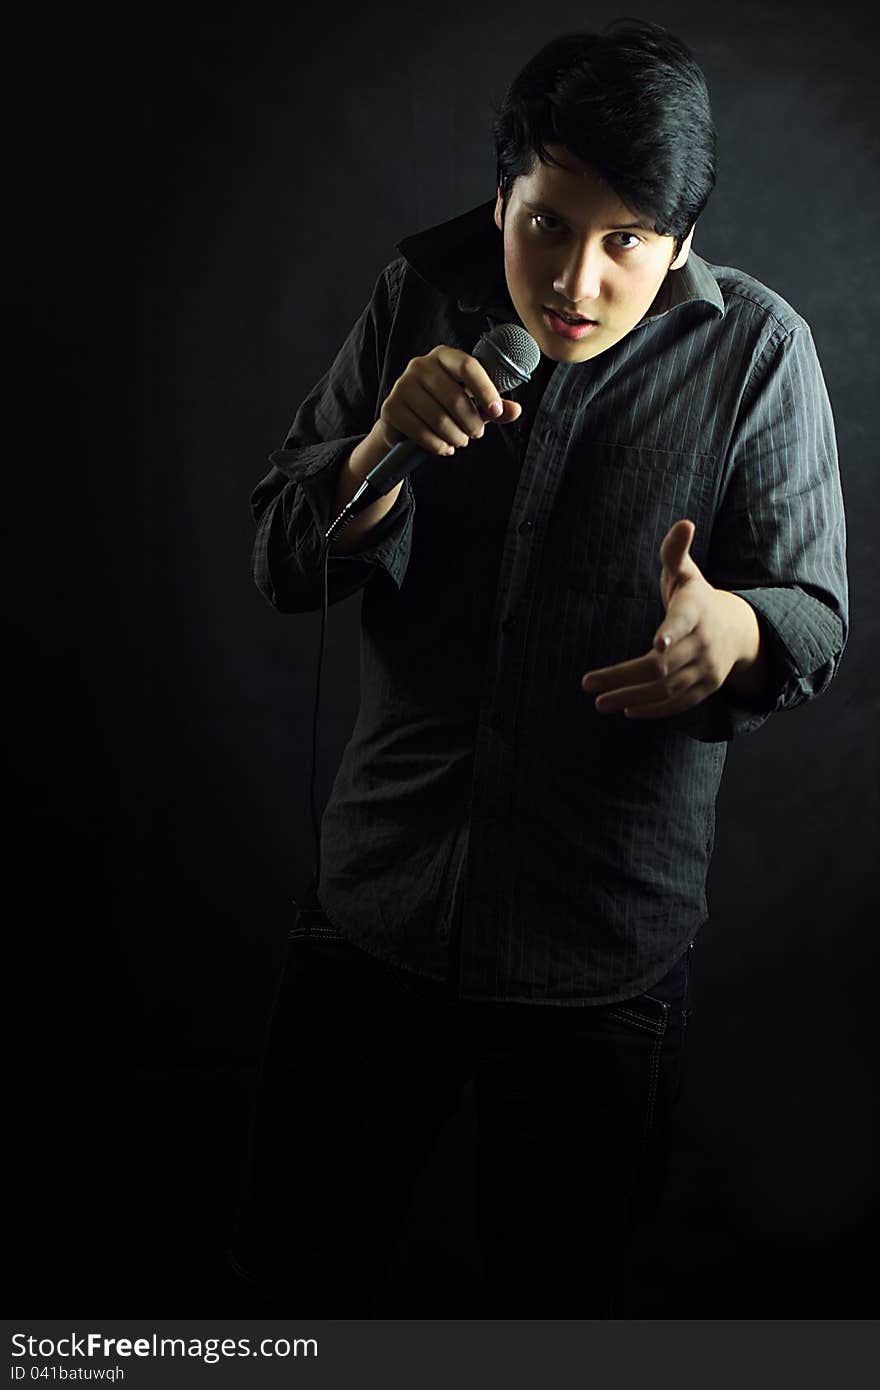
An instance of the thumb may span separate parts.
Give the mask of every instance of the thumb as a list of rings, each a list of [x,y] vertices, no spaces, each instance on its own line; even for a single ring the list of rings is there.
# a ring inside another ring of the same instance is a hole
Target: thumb
[[[670,528],[661,544],[660,555],[664,568],[674,574],[679,574],[683,577],[699,571],[689,552],[696,528],[691,520],[683,519],[678,521]]]
[[[520,403],[509,399],[501,399],[501,403],[503,408],[502,414],[491,422],[502,425],[511,423],[517,419],[522,414],[522,407]]]

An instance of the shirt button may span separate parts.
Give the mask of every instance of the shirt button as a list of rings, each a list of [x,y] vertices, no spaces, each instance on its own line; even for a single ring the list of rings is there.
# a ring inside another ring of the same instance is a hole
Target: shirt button
[[[519,534],[524,535],[533,527],[533,522],[527,519],[520,522],[517,529],[518,529]]]

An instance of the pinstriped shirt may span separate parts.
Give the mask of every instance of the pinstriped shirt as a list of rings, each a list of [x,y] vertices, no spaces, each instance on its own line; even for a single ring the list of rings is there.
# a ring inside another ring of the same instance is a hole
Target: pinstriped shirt
[[[330,558],[331,602],[361,590],[361,706],[323,817],[320,902],[342,935],[387,961],[449,983],[460,998],[584,1006],[632,998],[664,976],[707,918],[706,881],[715,836],[715,802],[729,743],[778,713],[819,696],[836,674],[847,635],[845,522],[831,409],[809,326],[784,300],[749,276],[691,255],[683,268],[670,273],[644,319],[619,342],[585,363],[542,363],[522,393],[523,416],[447,459],[427,461],[408,478],[395,505],[356,553]],[[490,203],[402,242],[329,369],[306,397],[254,497],[254,581],[283,614],[319,607],[321,537],[332,519],[338,472],[411,358],[442,342],[472,351],[482,331],[517,318],[505,289],[500,241]],[[748,708],[723,688],[686,714],[649,722],[599,715],[579,685],[582,674],[646,653],[664,613],[659,588],[659,545],[673,522],[686,516],[697,526],[690,552],[710,584],[740,594],[755,610],[769,658],[767,687]]]

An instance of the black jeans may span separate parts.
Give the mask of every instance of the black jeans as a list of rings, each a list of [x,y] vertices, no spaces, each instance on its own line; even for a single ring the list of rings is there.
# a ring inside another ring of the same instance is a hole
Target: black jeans
[[[614,1293],[630,1233],[655,1210],[664,1188],[669,1121],[680,1091],[693,942],[665,978],[643,995],[614,1005],[592,1007],[460,1002],[450,998],[445,985],[390,966],[344,940],[321,914],[309,912],[291,933],[268,1028],[255,1105],[245,1197],[231,1251],[233,1268],[254,1275],[266,1310],[287,1316],[368,1318],[405,1222],[415,1183],[445,1122],[459,1105],[463,1085],[473,1080],[477,1118],[477,1231],[486,1281],[485,1317],[613,1317]]]

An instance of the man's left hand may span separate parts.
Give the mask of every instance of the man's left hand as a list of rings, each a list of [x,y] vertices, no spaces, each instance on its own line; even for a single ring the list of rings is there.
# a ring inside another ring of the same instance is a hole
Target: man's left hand
[[[581,681],[584,691],[598,696],[594,705],[600,714],[622,711],[626,717],[637,719],[666,718],[683,712],[704,701],[728,680],[737,693],[754,693],[761,649],[761,634],[754,609],[737,595],[710,585],[689,553],[696,527],[689,519],[675,522],[659,547],[662,564],[660,588],[666,616],[655,635],[650,652],[634,659],[586,673]]]

